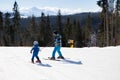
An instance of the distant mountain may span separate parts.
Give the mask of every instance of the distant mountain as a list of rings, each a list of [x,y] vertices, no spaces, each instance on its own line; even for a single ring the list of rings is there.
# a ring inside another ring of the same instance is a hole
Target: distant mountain
[[[33,8],[25,9],[20,9],[20,13],[24,15],[25,16],[32,16],[33,15],[37,17],[41,16],[41,13],[44,12],[46,16],[47,15],[49,14],[50,15],[56,15],[58,11],[54,11],[49,9],[43,8],[31,7]]]
[[[64,15],[68,15],[78,13],[80,13],[80,9],[72,10],[65,8],[60,8],[62,9],[55,7],[45,7],[41,8],[35,7],[31,7],[33,8],[22,8],[20,9],[20,13],[25,15],[26,16],[32,16],[33,15],[37,17],[41,16],[41,13],[44,12],[46,16],[47,15],[49,14],[50,16],[55,15],[57,15],[59,10],[61,10],[61,14]]]
[[[61,15],[72,15],[81,13],[79,9],[74,10],[66,9],[61,8],[61,9],[54,7],[45,7],[41,8],[35,7],[31,7],[33,8],[20,8],[19,11],[22,18],[26,18],[33,15],[37,17],[40,17],[42,12],[44,12],[45,15],[49,15],[48,14],[51,16],[56,16],[57,15],[59,10],[61,10]],[[10,13],[14,13],[13,12],[9,10],[10,11],[5,10],[1,12],[5,13],[8,12]],[[87,11],[86,13],[88,13]],[[84,13],[85,13],[85,12],[84,11]]]

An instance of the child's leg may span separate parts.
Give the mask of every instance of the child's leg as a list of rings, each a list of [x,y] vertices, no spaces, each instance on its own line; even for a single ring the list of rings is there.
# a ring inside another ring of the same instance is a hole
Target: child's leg
[[[58,55],[61,56],[62,56],[61,50],[60,52],[61,47],[58,46],[57,49]]]
[[[31,59],[32,63],[34,63],[34,59],[35,55],[33,54]]]
[[[36,56],[37,60],[37,62],[41,62],[41,61],[38,56]]]
[[[55,54],[57,50],[57,47],[54,47],[54,49],[52,53],[52,57],[55,57]]]
[[[38,56],[38,53],[35,53],[35,56],[37,60],[36,62],[41,62]]]

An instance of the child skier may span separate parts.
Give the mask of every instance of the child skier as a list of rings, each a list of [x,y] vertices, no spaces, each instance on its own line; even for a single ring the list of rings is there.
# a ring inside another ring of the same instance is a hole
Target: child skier
[[[61,36],[57,31],[54,31],[53,34],[54,38],[54,42],[55,46],[53,52],[52,53],[52,57],[49,59],[54,60],[55,60],[55,55],[57,51],[59,56],[57,57],[60,59],[64,59],[64,56],[63,58],[62,54],[60,50],[62,45]]]
[[[35,61],[41,63],[40,58],[39,60],[38,54],[40,50],[39,46],[37,45],[39,44],[38,41],[34,41],[33,43],[33,47],[30,52],[31,54],[33,52],[31,60],[32,63],[34,63],[34,57],[36,57],[37,61]]]

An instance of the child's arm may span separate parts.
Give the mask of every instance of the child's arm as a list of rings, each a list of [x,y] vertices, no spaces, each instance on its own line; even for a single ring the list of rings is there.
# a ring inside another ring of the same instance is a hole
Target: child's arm
[[[39,46],[39,51],[41,51],[40,47]]]
[[[31,54],[32,52],[34,48],[34,46],[30,51]]]

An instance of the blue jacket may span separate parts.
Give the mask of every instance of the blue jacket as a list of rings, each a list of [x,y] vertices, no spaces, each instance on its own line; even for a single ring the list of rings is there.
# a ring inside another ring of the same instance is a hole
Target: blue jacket
[[[38,45],[34,45],[32,49],[31,50],[31,54],[33,50],[33,55],[34,53],[38,53],[40,50]]]

